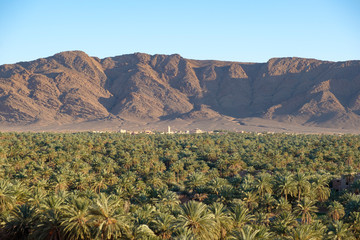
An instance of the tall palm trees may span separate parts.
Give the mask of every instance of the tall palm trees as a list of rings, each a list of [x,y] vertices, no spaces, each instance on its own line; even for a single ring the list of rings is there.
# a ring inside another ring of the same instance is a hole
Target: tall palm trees
[[[11,186],[13,185],[8,181],[0,180],[0,214],[8,210],[11,210],[15,201],[15,197],[13,196]]]
[[[151,199],[154,204],[160,206],[167,207],[172,210],[173,209],[180,203],[178,195],[174,192],[170,191],[166,188],[164,188],[157,191],[155,191],[156,197],[152,199]]]
[[[360,212],[354,212],[350,213],[350,215],[351,227],[354,232],[355,236],[358,238],[360,238]]]
[[[254,215],[250,213],[249,209],[242,205],[238,204],[233,208],[232,214],[231,212],[231,217],[233,221],[234,227],[239,228],[240,228],[244,225],[254,220],[256,220],[255,219]]]
[[[232,239],[245,240],[254,240],[259,239],[258,234],[261,231],[256,229],[248,225],[245,225],[245,226],[233,232],[232,237]]]
[[[310,186],[312,185],[308,182],[308,178],[304,173],[298,172],[294,175],[294,185],[295,185],[298,197],[298,201],[300,201],[302,195],[308,193],[310,190]]]
[[[295,213],[300,215],[302,223],[305,223],[310,224],[312,220],[313,215],[318,211],[317,207],[315,205],[316,202],[306,197],[303,200],[299,201],[298,202],[298,203],[294,210]]]
[[[181,211],[175,223],[175,226],[182,228],[189,231],[196,239],[216,239],[219,229],[215,219],[214,214],[209,211],[206,205],[200,202],[190,201],[182,206]]]
[[[280,214],[286,212],[291,212],[292,206],[287,200],[284,199],[286,198],[281,197],[277,202],[275,205],[276,205],[276,209],[275,213]]]
[[[34,227],[37,221],[37,217],[36,210],[35,208],[27,204],[22,204],[24,205],[19,205],[13,209],[10,213],[10,217],[8,221],[5,226],[5,233],[8,235],[9,239],[25,239],[23,240],[31,239]]]
[[[89,207],[89,203],[87,200],[80,198],[72,198],[67,206],[64,210],[64,217],[61,226],[63,227],[66,238],[75,240],[80,239],[87,239],[91,238],[91,229],[90,222]]]
[[[298,223],[296,217],[290,212],[284,211],[286,212],[282,212],[279,216],[277,216],[271,224],[271,228],[272,228],[274,232],[278,233],[280,236],[284,236],[296,226],[298,225]]]
[[[332,225],[329,232],[328,233],[328,239],[331,240],[355,240],[355,238],[351,231],[350,232],[350,228],[349,224],[344,223],[341,221],[337,221],[332,224]]]
[[[185,183],[186,186],[189,192],[191,193],[197,188],[205,184],[207,180],[204,174],[195,172],[191,175],[190,175]]]
[[[272,187],[272,180],[271,182],[272,177],[270,174],[266,173],[262,173],[258,175],[255,182],[255,186],[259,195],[262,197],[267,193],[270,194],[272,194],[273,190]]]
[[[323,239],[323,235],[322,232],[318,231],[308,224],[302,224],[297,227],[292,229],[289,233],[289,239],[294,240],[319,240]]]
[[[45,199],[44,199],[39,208],[40,212],[40,218],[39,222],[36,227],[34,234],[37,239],[42,239],[61,240],[63,235],[61,224],[63,215],[64,203],[64,197],[57,195],[52,195]]]
[[[270,213],[275,206],[277,202],[275,198],[271,194],[267,193],[260,199],[260,206],[262,207],[263,211]]]
[[[284,197],[287,202],[288,196],[288,195],[293,196],[296,194],[297,190],[296,184],[293,178],[293,175],[289,174],[280,175],[279,173],[276,178],[276,184],[278,192],[281,196],[285,196]]]
[[[327,200],[329,198],[330,194],[330,189],[328,185],[329,179],[328,181],[328,176],[324,175],[320,175],[322,176],[317,176],[311,184],[311,191],[316,194],[316,199],[321,202],[323,202]]]
[[[258,206],[258,196],[256,192],[254,191],[247,191],[249,192],[245,192],[244,195],[243,201],[250,210],[252,210]]]
[[[219,230],[218,238],[221,239],[225,239],[227,234],[232,228],[232,223],[230,215],[225,206],[221,203],[213,203],[209,208],[211,212],[214,216],[215,221],[218,226],[217,227]]]
[[[156,215],[152,222],[152,224],[156,230],[157,234],[159,234],[160,235],[162,239],[170,239],[173,232],[173,222],[175,221],[175,217],[173,215],[166,213],[160,213]]]
[[[345,215],[345,211],[343,205],[337,201],[333,201],[329,206],[328,212],[328,216],[332,218],[334,221],[338,221],[339,220]]]
[[[323,137],[314,136],[266,135],[247,134],[222,136],[218,135],[186,136],[121,136],[114,134],[60,134],[56,135],[30,134],[25,138],[20,134],[0,133],[0,188],[0,239],[31,238],[36,239],[227,239],[231,237],[242,239],[313,239],[317,237],[342,239],[353,236],[360,237],[359,196],[352,193],[335,193],[330,197],[329,176],[342,173],[343,157],[349,149],[355,150],[353,169],[360,170],[360,151],[360,137],[339,136]],[[212,148],[216,149],[216,158],[205,162],[202,157]],[[166,168],[162,160],[170,150],[173,158]],[[238,168],[226,169],[240,163],[244,168],[240,173]],[[197,194],[208,198],[197,197],[204,203],[191,201]],[[315,213],[317,206],[321,206],[322,214]],[[23,145],[22,149],[11,145]],[[328,210],[328,218],[322,213]]]
[[[128,225],[126,222],[126,218],[119,210],[119,201],[109,196],[108,197],[103,194],[100,194],[94,205],[90,208],[89,213],[91,216],[91,223],[95,228],[95,234],[96,238],[98,238],[102,240],[115,239],[122,236],[123,233],[127,231]]]

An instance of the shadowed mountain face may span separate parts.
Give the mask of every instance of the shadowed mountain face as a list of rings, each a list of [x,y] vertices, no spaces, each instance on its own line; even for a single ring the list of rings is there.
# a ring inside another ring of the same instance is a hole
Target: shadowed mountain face
[[[314,126],[345,128],[355,128],[360,126],[360,61],[330,62],[297,58],[281,58],[271,59],[266,63],[246,63],[191,60],[185,59],[178,55],[150,55],[138,53],[102,59],[91,57],[80,51],[60,53],[48,58],[8,65],[0,65],[0,121],[23,123],[64,123],[103,119],[121,118],[129,120],[152,121],[179,119],[211,119],[227,117],[238,118],[257,117]]]

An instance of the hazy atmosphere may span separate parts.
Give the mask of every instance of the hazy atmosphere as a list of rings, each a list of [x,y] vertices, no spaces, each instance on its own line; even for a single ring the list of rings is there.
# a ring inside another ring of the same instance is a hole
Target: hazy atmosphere
[[[49,56],[62,51],[75,50],[83,50],[91,56],[104,57],[140,52],[152,54],[170,54],[177,53],[186,58],[197,59],[209,59],[233,61],[264,62],[273,57],[301,57],[337,61],[360,59],[360,1],[347,1],[322,0],[316,1],[267,1],[263,0],[249,1],[103,1],[79,1],[13,0],[11,1],[0,1],[0,64],[14,63]]]

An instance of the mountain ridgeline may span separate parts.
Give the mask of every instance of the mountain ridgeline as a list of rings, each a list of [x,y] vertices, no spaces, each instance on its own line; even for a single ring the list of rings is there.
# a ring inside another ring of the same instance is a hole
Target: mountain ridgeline
[[[239,119],[253,117],[312,126],[343,128],[356,128],[360,126],[360,61],[333,62],[299,58],[274,58],[265,63],[247,63],[185,59],[178,55],[151,55],[139,53],[101,59],[89,56],[82,51],[71,51],[57,54],[53,56],[32,61],[0,66],[0,121],[26,124],[39,122],[52,123],[66,123],[118,118],[148,122],[176,119],[218,119],[224,117]]]

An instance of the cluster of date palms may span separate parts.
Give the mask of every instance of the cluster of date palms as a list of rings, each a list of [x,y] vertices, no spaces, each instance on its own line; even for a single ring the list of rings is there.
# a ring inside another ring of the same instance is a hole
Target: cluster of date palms
[[[355,181],[348,190],[337,192],[330,188],[329,183],[336,176],[358,170],[360,140],[358,136],[271,135],[241,134],[211,135],[187,135],[169,136],[159,135],[93,134],[89,133],[69,134],[59,134],[1,133],[0,141],[0,239],[355,239],[360,237],[360,209],[359,182]]]

